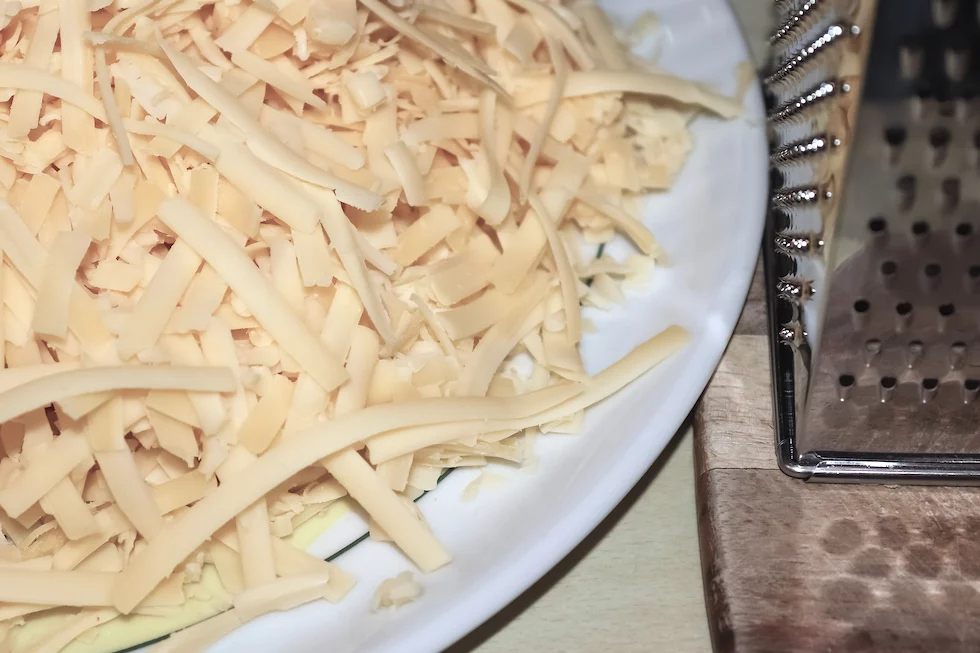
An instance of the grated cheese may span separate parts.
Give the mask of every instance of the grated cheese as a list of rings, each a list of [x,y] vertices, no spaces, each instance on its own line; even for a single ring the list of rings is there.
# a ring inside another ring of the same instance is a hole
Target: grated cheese
[[[77,269],[91,242],[87,235],[79,232],[69,231],[59,233],[48,255],[48,263],[45,268],[38,291],[38,300],[35,306],[31,327],[36,333],[63,338],[68,334],[69,302]]]
[[[354,586],[354,577],[284,541],[342,496],[369,515],[372,533],[398,547],[424,572],[452,558],[409,500],[434,487],[444,469],[498,461],[533,467],[535,437],[579,429],[584,412],[684,345],[688,334],[673,326],[594,377],[586,375],[577,342],[593,325],[581,319],[579,303],[615,311],[667,256],[635,213],[639,193],[670,188],[693,144],[687,127],[694,111],[737,116],[747,80],[742,66],[735,99],[700,85],[636,67],[596,5],[526,0],[482,0],[404,6],[379,0],[91,0],[32,0],[7,6],[0,120],[7,124],[0,162],[0,389],[0,623],[0,649],[19,625],[40,625],[31,647],[55,652],[119,615],[187,616],[195,598],[229,611],[156,645],[161,650],[197,650],[259,615],[321,598],[339,602]],[[623,259],[580,257],[579,242],[605,242],[620,231],[640,253]],[[378,605],[397,605],[417,597],[421,587],[404,574],[379,587]],[[200,583],[206,572],[221,583],[220,597]]]

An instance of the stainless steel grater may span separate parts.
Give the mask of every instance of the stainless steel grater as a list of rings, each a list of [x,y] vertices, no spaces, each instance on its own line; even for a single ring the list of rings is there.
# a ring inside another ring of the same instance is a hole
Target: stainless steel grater
[[[808,480],[980,484],[980,205],[980,2],[963,0],[775,0],[780,26],[773,34],[771,68],[764,80],[769,104],[772,196],[764,249],[769,298],[777,453],[783,471]]]

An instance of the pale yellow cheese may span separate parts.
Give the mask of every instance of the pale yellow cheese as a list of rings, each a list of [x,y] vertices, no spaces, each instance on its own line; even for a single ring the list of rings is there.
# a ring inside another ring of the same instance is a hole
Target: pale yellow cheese
[[[60,19],[57,0],[46,0],[40,5],[44,11],[40,11],[24,61],[24,65],[40,69],[48,69],[60,27]],[[44,93],[34,90],[19,92],[14,96],[7,125],[7,132],[10,137],[16,139],[25,138],[29,132],[37,127]]]
[[[56,439],[44,449],[43,453],[34,457],[34,461],[4,487],[0,491],[0,505],[9,516],[18,517],[50,491],[62,479],[91,452],[85,439],[74,435],[67,435]]]
[[[127,447],[116,451],[95,452],[95,457],[117,505],[132,525],[144,538],[152,539],[164,525],[162,515],[153,499],[153,495],[139,472],[132,454]]]
[[[266,392],[260,399],[238,431],[237,440],[255,455],[260,455],[266,450],[285,423],[292,402],[293,392],[293,383],[281,375],[274,375],[269,381]]]
[[[205,222],[193,206],[181,199],[171,199],[160,206],[160,216],[168,226],[176,231],[222,276],[239,298],[246,303],[251,311],[285,352],[289,353],[327,390],[333,389],[343,381],[344,373],[319,341],[306,329],[301,320],[276,292],[243,252],[239,250],[217,226]]]
[[[452,208],[443,203],[430,207],[429,211],[417,220],[400,236],[398,246],[394,254],[395,261],[401,265],[408,265],[414,262],[426,252],[431,249],[460,225],[459,217]]]
[[[68,331],[69,309],[70,296],[74,285],[76,272],[91,242],[88,236],[79,232],[60,232],[49,253],[48,258],[38,290],[38,297],[31,326],[35,333],[65,338]]]

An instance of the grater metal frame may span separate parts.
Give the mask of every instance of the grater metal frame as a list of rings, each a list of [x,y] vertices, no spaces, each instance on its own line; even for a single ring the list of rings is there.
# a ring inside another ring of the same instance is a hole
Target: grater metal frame
[[[929,452],[822,450],[800,446],[798,422],[806,425],[808,402],[814,380],[821,370],[819,337],[807,334],[808,324],[821,333],[826,312],[819,309],[804,318],[802,307],[806,295],[824,293],[835,269],[830,262],[838,229],[839,193],[847,176],[839,173],[850,165],[847,143],[840,147],[845,128],[826,110],[821,118],[809,119],[809,130],[789,129],[774,139],[771,159],[773,171],[786,172],[786,163],[816,159],[839,146],[843,162],[836,176],[819,164],[806,163],[802,181],[791,178],[782,188],[774,177],[770,213],[766,225],[763,258],[767,289],[773,395],[775,447],[779,466],[787,475],[811,481],[969,485],[980,485],[980,452],[933,453]],[[871,48],[870,41],[876,6],[871,0],[774,0],[780,24],[772,38],[773,64],[765,82],[770,98],[770,123],[776,123],[821,104],[834,104],[849,93],[857,104],[866,90],[854,70],[855,60],[863,70]],[[817,229],[787,231],[779,218],[781,209],[801,206],[819,211],[821,224]],[[819,61],[850,35],[866,40],[848,63]],[[787,276],[787,261],[807,255],[822,260],[814,281],[803,275]],[[934,11],[957,4],[957,0],[933,0]]]

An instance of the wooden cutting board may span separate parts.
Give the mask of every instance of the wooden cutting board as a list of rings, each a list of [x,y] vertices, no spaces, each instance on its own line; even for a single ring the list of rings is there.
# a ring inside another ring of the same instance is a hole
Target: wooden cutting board
[[[775,465],[768,344],[761,269],[757,271],[753,287],[735,335],[695,414],[695,460],[699,531],[706,601],[715,652],[848,652],[919,653],[980,651],[980,488],[901,487],[811,484],[786,477]]]

